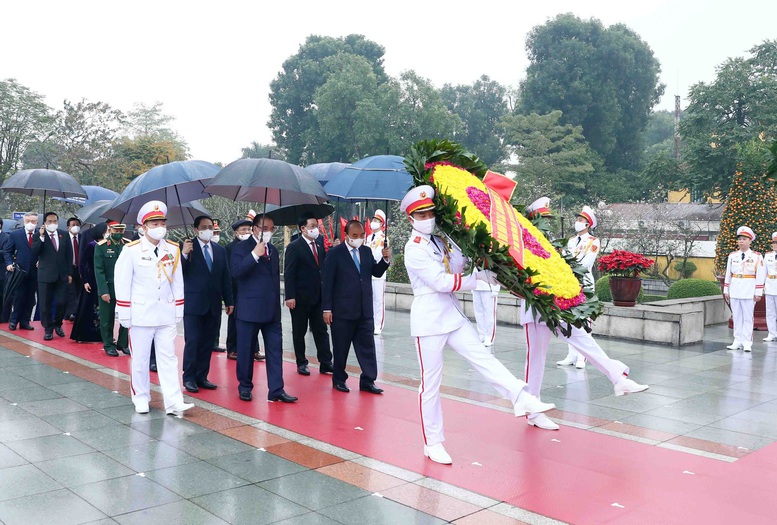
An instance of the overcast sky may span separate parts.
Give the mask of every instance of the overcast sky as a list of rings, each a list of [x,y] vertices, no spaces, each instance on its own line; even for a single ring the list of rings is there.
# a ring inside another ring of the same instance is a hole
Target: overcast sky
[[[394,0],[390,2],[348,1],[260,1],[136,0],[129,2],[70,0],[9,0],[3,8],[0,78],[13,78],[46,97],[47,104],[59,110],[64,99],[102,101],[126,111],[136,102],[162,102],[166,112],[176,118],[173,126],[187,141],[193,158],[227,163],[239,157],[241,148],[255,141],[269,143],[272,136],[266,125],[270,114],[269,85],[285,62],[311,34],[339,37],[357,32],[385,47],[385,68],[392,77],[410,68],[440,87],[445,83],[470,84],[484,74],[505,85],[517,86],[527,67],[525,36],[531,29],[560,13],[571,12],[583,18],[596,17],[606,24],[625,23],[649,44],[660,62],[666,94],[656,109],[673,109],[675,93],[685,98],[690,84],[714,79],[715,67],[728,57],[744,55],[747,49],[767,38],[776,38],[777,3],[773,0],[701,0],[667,1],[580,0],[441,2]]]

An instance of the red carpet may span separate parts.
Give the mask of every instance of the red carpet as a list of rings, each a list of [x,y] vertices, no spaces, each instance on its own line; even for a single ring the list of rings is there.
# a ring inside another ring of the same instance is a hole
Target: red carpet
[[[344,394],[331,389],[331,376],[321,376],[314,368],[310,377],[298,376],[294,363],[284,363],[287,393],[300,397],[298,404],[267,403],[264,364],[256,363],[254,401],[246,404],[238,399],[234,365],[223,353],[214,354],[209,379],[221,387],[215,391],[201,391],[196,397],[336,446],[437,479],[540,514],[571,523],[663,524],[774,523],[773,487],[777,486],[777,446],[770,445],[732,464],[565,426],[558,432],[538,431],[506,412],[445,399],[446,448],[454,459],[452,467],[434,464],[424,458],[416,392],[386,385],[383,397],[358,392],[358,378],[351,379],[352,393]],[[100,344],[77,344],[66,338],[44,343],[42,330],[37,323],[35,332],[17,331],[13,333],[79,357],[128,374],[128,357],[111,358],[105,355]],[[179,337],[177,345],[180,359],[184,341]]]

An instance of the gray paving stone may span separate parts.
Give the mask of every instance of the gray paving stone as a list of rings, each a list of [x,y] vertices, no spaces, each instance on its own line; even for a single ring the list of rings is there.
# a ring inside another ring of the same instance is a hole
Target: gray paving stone
[[[240,524],[249,523],[260,525],[268,524],[309,513],[309,509],[299,505],[255,485],[246,486],[220,492],[196,498],[192,502],[230,523]]]
[[[104,518],[104,514],[68,490],[62,489],[40,494],[36,494],[0,502],[0,520],[7,525],[54,524],[60,525],[81,524]]]

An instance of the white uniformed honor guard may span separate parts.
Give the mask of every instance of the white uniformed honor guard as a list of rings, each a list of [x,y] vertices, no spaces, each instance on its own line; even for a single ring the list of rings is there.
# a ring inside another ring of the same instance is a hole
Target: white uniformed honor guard
[[[444,440],[442,410],[439,393],[443,366],[443,350],[446,344],[463,357],[503,396],[513,403],[515,416],[522,416],[529,412],[543,412],[554,408],[553,404],[543,403],[525,391],[526,384],[513,376],[504,365],[491,354],[479,338],[477,332],[462,311],[454,292],[474,289],[478,279],[495,282],[492,271],[474,271],[469,275],[463,275],[466,261],[458,247],[438,236],[432,235],[435,227],[434,190],[431,186],[425,185],[411,189],[401,201],[401,210],[407,213],[414,228],[405,247],[404,257],[414,296],[411,311],[411,336],[415,337],[421,374],[419,397],[424,443],[424,455],[437,463],[448,464],[453,462],[443,445]]]
[[[167,206],[162,201],[150,201],[139,210],[137,223],[142,225],[145,234],[137,240],[125,246],[116,262],[115,273],[116,310],[120,325],[131,329],[129,334],[131,355],[131,393],[136,412],[145,413],[149,412],[150,392],[149,363],[152,340],[155,346],[158,374],[166,413],[181,416],[184,411],[195,405],[184,403],[179,380],[180,372],[174,346],[176,334],[176,324],[183,319],[184,291],[178,244],[165,240]]]
[[[590,230],[596,227],[598,222],[593,209],[584,205],[574,224],[576,235],[570,238],[567,245],[567,250],[575,256],[579,263],[588,270],[585,280],[585,287],[593,287],[595,283],[593,278],[592,269],[600,250],[600,240],[590,234]],[[586,358],[569,345],[567,357],[556,364],[563,366],[568,365],[574,365],[579,369],[585,368]]]
[[[766,313],[768,332],[768,336],[762,340],[765,342],[777,341],[777,232],[773,232],[771,237],[772,241],[772,250],[764,255],[765,274],[766,279],[764,285],[764,293],[766,304]]]
[[[740,226],[737,231],[737,244],[739,249],[729,255],[725,274],[724,291],[724,296],[730,303],[734,326],[734,342],[726,348],[734,350],[743,348],[746,353],[752,351],[752,339],[754,308],[756,302],[760,301],[764,291],[765,271],[763,259],[760,253],[750,250],[750,245],[756,236],[752,229],[746,226]]]
[[[377,263],[383,260],[383,249],[388,247],[388,242],[385,233],[387,226],[386,219],[386,215],[382,210],[378,209],[375,213],[370,225],[372,232],[366,241],[367,246],[372,250],[374,260]],[[374,335],[380,335],[385,325],[385,300],[386,276],[388,272],[384,272],[380,277],[372,277],[373,301],[374,327]]]
[[[493,346],[495,340],[498,296],[501,288],[499,283],[491,284],[485,281],[479,280],[476,287],[472,292],[473,309],[478,333],[483,344],[487,347]]]

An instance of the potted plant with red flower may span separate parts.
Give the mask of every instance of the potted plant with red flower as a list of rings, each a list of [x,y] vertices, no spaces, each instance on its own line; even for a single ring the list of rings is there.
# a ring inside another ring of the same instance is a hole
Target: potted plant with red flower
[[[635,306],[641,287],[640,273],[653,266],[655,261],[636,253],[624,250],[614,250],[613,252],[600,258],[597,266],[600,271],[609,275],[609,280],[613,303],[617,306]]]

